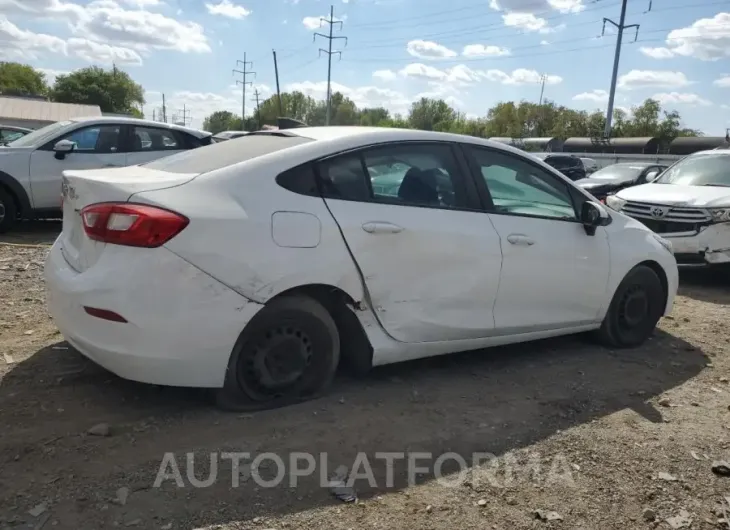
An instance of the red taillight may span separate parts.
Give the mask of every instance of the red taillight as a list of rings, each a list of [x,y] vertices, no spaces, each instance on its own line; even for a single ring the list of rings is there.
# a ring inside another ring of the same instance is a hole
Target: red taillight
[[[81,210],[81,216],[85,232],[90,239],[107,243],[129,246],[152,248],[161,246],[178,234],[188,225],[189,221],[186,217],[171,211],[147,205],[124,203],[101,203],[89,205]]]

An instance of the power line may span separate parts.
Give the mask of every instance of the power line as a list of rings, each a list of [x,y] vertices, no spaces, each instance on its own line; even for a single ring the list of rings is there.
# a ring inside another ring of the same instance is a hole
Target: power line
[[[247,80],[247,76],[250,75],[256,76],[256,72],[247,70],[249,65],[253,66],[252,62],[246,60],[246,52],[244,52],[244,61],[238,60],[236,65],[242,64],[244,69],[240,70],[234,69],[233,73],[241,74],[243,80],[237,80],[236,84],[242,86],[242,106],[241,129],[243,132],[245,129],[245,114],[246,92],[246,85],[252,85],[252,82]]]
[[[616,87],[623,36],[624,29],[636,28],[636,32],[634,42],[638,40],[638,36],[640,24],[625,25],[627,4],[629,0],[622,0],[622,5],[620,15],[619,24],[608,18],[603,19],[602,37],[604,35],[607,21],[618,29],[613,68],[608,102],[605,128],[604,135],[606,138],[610,138],[612,117],[613,111]],[[648,9],[651,10],[651,0]]]
[[[419,34],[417,38],[421,40],[438,38],[439,43],[448,42],[447,39],[459,41],[469,35],[481,35],[490,34],[491,38],[501,38],[533,34],[533,31],[523,30],[516,33],[508,29],[504,33],[505,27],[504,22],[500,21],[493,24],[468,26],[453,30],[442,31],[435,33]],[[388,48],[400,46],[412,39],[399,37],[388,39],[381,39],[366,41],[358,41],[356,45],[363,47],[348,48],[351,52],[359,51],[363,49]],[[712,2],[678,5],[653,10],[653,13],[681,9],[693,9],[718,5],[726,5],[728,1],[723,2]],[[600,9],[604,9],[620,5],[620,1],[609,4],[602,5],[597,8],[588,8],[580,13],[585,13]],[[569,16],[574,14],[553,14],[555,15],[540,18],[548,22]],[[582,22],[580,28],[592,22],[602,22],[603,16],[588,21]],[[631,16],[646,14],[646,10],[627,14]],[[567,26],[567,30],[574,26]]]
[[[319,49],[319,54],[324,53],[328,55],[327,95],[326,125],[330,125],[331,109],[331,71],[332,55],[337,54],[341,60],[341,51],[332,51],[332,42],[336,39],[345,39],[345,45],[347,45],[347,36],[333,36],[333,28],[335,24],[340,24],[341,29],[344,22],[334,19],[334,8],[331,6],[329,19],[321,18],[320,24],[325,21],[329,26],[329,36],[321,33],[315,33],[313,36],[313,42],[316,41],[316,37],[319,36],[328,40],[328,50]]]

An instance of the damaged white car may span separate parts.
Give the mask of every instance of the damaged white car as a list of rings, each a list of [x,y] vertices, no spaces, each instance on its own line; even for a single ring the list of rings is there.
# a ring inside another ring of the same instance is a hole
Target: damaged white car
[[[612,208],[635,218],[671,242],[679,266],[699,266],[730,265],[730,150],[720,149],[695,153],[680,160],[666,170],[652,183],[625,189],[607,198],[606,203]]]
[[[49,310],[63,335],[81,353],[122,377],[153,384],[215,388],[219,405],[229,409],[246,410],[274,407],[314,397],[326,389],[341,362],[361,372],[375,366],[418,358],[591,330],[612,347],[636,347],[648,338],[661,316],[671,311],[679,277],[670,244],[638,222],[605,207],[550,166],[512,147],[472,137],[415,130],[349,127],[304,127],[249,135],[134,167],[63,172],[63,231],[51,249],[45,268]]]

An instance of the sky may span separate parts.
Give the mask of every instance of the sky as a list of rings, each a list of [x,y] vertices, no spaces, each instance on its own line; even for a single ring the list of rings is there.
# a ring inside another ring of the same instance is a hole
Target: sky
[[[615,50],[616,28],[603,17],[619,22],[621,0],[4,0],[0,0],[0,59],[25,62],[44,71],[50,81],[56,75],[91,65],[109,67],[115,63],[146,89],[145,115],[158,114],[164,93],[168,117],[185,118],[190,126],[200,127],[205,116],[217,110],[229,110],[240,115],[242,106],[242,76],[233,69],[254,72],[246,76],[246,116],[254,112],[256,90],[262,100],[277,90],[272,50],[277,52],[281,91],[299,90],[317,99],[325,99],[328,67],[328,41],[315,33],[329,34],[330,7],[334,9],[333,37],[332,50],[342,52],[332,56],[332,90],[344,93],[359,106],[383,106],[395,113],[406,113],[412,101],[422,97],[439,97],[470,117],[482,116],[499,101],[539,101],[544,78],[544,98],[580,110],[606,110]],[[710,136],[724,136],[730,121],[730,0],[628,0],[625,23],[641,25],[624,32],[615,106],[629,110],[650,96],[658,99],[666,110],[679,110],[686,126],[699,129]]]

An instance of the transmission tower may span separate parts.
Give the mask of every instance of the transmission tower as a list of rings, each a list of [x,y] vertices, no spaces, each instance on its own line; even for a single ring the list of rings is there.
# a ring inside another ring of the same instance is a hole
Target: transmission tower
[[[246,54],[244,51],[244,61],[238,60],[236,65],[243,65],[242,70],[234,69],[233,74],[241,74],[242,79],[236,81],[237,85],[242,85],[242,113],[241,130],[245,131],[245,114],[246,92],[246,86],[253,84],[246,78],[250,75],[256,76],[256,72],[248,70],[249,66],[252,67],[253,63],[246,60]]]
[[[341,30],[343,22],[341,21],[335,21],[333,12],[334,12],[333,6],[331,6],[329,19],[321,18],[320,25],[326,22],[329,26],[329,34],[315,33],[313,36],[313,42],[316,41],[316,37],[319,36],[328,40],[328,48],[327,50],[320,48],[319,51],[320,57],[322,53],[328,54],[327,98],[326,117],[326,125],[330,125],[331,109],[331,63],[332,55],[337,54],[341,60],[341,51],[332,51],[332,42],[336,39],[345,39],[345,47],[347,43],[347,36],[333,36],[333,29],[335,24],[339,24]]]
[[[262,126],[261,120],[260,105],[260,101],[259,99],[260,93],[257,87],[254,92],[254,97],[252,100],[256,102],[256,110],[258,129],[260,130]]]
[[[607,21],[618,29],[611,84],[604,133],[605,138],[610,138],[616,86],[622,43],[623,33],[625,29],[636,28],[634,43],[638,39],[638,35],[640,24],[625,25],[625,19],[628,0],[622,0],[622,4],[619,22],[618,24],[612,20],[607,18],[603,18],[603,26],[601,36],[605,36],[605,30]],[[647,12],[651,10],[651,0],[650,1]]]

